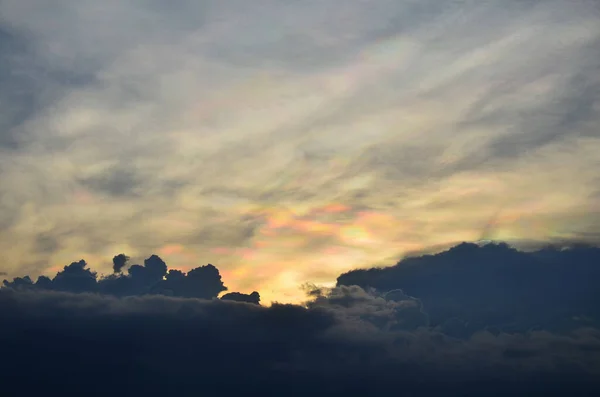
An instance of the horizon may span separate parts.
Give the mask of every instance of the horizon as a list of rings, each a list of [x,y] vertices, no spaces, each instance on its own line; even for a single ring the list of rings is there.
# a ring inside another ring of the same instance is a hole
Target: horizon
[[[297,285],[297,292],[296,299],[287,301],[283,300],[271,299],[271,295],[258,290],[238,290],[227,285],[237,285],[226,278],[219,268],[211,263],[188,269],[192,270],[214,265],[225,288],[211,299],[220,299],[224,296],[232,293],[247,296],[257,292],[260,296],[260,304],[267,307],[276,304],[292,304],[305,306],[312,301],[310,290],[325,290],[337,287],[336,281],[349,273],[364,270],[386,269],[401,266],[413,259],[422,259],[427,257],[444,255],[460,247],[467,246],[475,246],[479,248],[487,248],[494,247],[511,250],[527,254],[533,254],[548,251],[560,252],[591,248],[600,249],[600,244],[596,245],[585,242],[574,241],[550,244],[524,245],[520,247],[503,241],[485,240],[471,241],[464,241],[445,247],[432,247],[418,252],[408,253],[393,263],[382,265],[373,265],[362,267],[356,267],[337,275],[335,280],[325,283],[314,283],[308,280]],[[12,276],[0,271],[0,276],[9,278],[4,278],[3,284],[0,288],[21,288],[19,280],[28,279],[33,283],[29,286],[39,285],[40,278],[54,279],[62,272],[66,272],[68,267],[84,262],[86,271],[90,271],[94,276],[99,284],[107,280],[111,281],[115,278],[130,278],[135,275],[130,272],[131,267],[139,267],[156,257],[162,261],[160,255],[152,254],[142,261],[136,262],[124,253],[113,256],[113,273],[101,273],[94,270],[94,266],[82,258],[77,261],[73,261],[70,265],[64,265],[58,269],[56,274],[43,274],[38,276],[24,275]],[[163,261],[165,268],[165,276],[161,276],[160,280],[168,280],[168,271],[181,271],[184,276],[189,272],[178,268],[170,267],[168,262]],[[111,295],[113,293],[93,290],[82,292],[87,292]],[[132,292],[123,296],[136,295],[140,292]],[[385,295],[388,291],[383,290],[377,292]],[[123,258],[117,266],[118,256]]]
[[[50,391],[64,395],[80,395],[85,390],[94,395],[146,395],[175,393],[182,396],[264,394],[276,389],[297,397],[316,392],[338,396],[378,395],[400,388],[405,395],[492,396],[593,396],[600,390],[600,289],[600,247],[576,244],[568,249],[555,248],[524,252],[503,243],[491,244],[462,243],[440,253],[404,259],[398,266],[350,271],[339,276],[335,286],[304,285],[307,298],[303,304],[261,304],[260,292],[245,294],[230,292],[217,298],[227,288],[214,265],[199,266],[186,274],[172,270],[155,254],[139,265],[131,265],[123,276],[129,257],[117,254],[113,259],[114,277],[98,279],[83,261],[71,263],[52,279],[41,278],[34,282],[18,278],[0,288],[0,311],[6,326],[0,328],[3,359],[0,363],[0,383],[6,395],[39,395]]]

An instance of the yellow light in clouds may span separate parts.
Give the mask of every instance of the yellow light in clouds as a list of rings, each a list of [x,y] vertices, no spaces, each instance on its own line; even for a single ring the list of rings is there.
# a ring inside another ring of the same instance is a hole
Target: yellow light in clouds
[[[346,243],[351,245],[358,244],[367,244],[373,241],[372,237],[371,237],[369,232],[364,228],[360,226],[356,225],[352,225],[348,226],[341,227],[340,235],[341,239]]]

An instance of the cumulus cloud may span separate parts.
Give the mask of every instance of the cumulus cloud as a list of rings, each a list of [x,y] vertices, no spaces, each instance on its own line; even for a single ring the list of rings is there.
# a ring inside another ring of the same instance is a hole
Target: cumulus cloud
[[[407,257],[394,266],[355,270],[339,275],[336,287],[331,288],[305,283],[298,291],[311,297],[306,306],[333,309],[339,308],[367,322],[375,322],[379,328],[413,330],[423,326],[433,327],[457,337],[465,337],[484,330],[492,332],[523,332],[534,329],[544,329],[556,332],[566,332],[581,326],[599,326],[600,313],[596,302],[600,297],[594,282],[599,275],[600,248],[580,243],[567,246],[549,246],[539,250],[521,251],[504,243],[481,242],[460,244],[436,254],[424,254]],[[153,254],[141,264],[130,265],[126,274],[121,271],[129,259],[124,253],[114,256],[115,273],[103,277],[89,268],[84,259],[63,267],[53,278],[41,276],[34,283],[34,277],[28,275],[4,281],[4,287],[19,290],[50,290],[80,293],[85,292],[122,296],[145,295],[149,294],[206,299],[215,298],[228,290],[218,269],[210,264],[187,271],[169,269],[163,258]],[[223,294],[220,299],[259,304],[262,296],[256,290],[248,294],[233,292]],[[237,285],[245,285],[244,280],[237,279]],[[237,276],[229,273],[228,282]],[[255,276],[238,274],[238,278]]]
[[[130,258],[124,254],[119,254],[113,258],[115,273],[108,276],[98,277],[97,273],[88,268],[85,259],[66,266],[51,279],[45,276],[40,276],[34,284],[30,276],[16,277],[12,281],[4,280],[4,288],[19,290],[51,290],[78,293],[97,293],[117,296],[150,295],[162,295],[208,299],[216,298],[220,293],[228,289],[223,283],[218,269],[211,264],[193,269],[186,273],[175,269],[169,269],[164,261],[158,255],[152,255],[144,261],[144,265],[135,264],[129,267],[127,276],[120,272]],[[227,295],[224,299],[241,301],[259,304],[260,296],[256,291],[248,295],[235,292]]]
[[[126,265],[130,258],[126,255],[124,254],[120,254],[113,257],[113,269],[114,273],[120,273],[122,270]]]
[[[597,287],[600,249],[583,244],[524,252],[502,243],[475,244],[463,243],[443,252],[406,258],[393,267],[359,270],[340,275],[337,287],[323,287],[308,283],[303,286],[308,299],[302,306],[276,303],[268,307],[260,306],[260,293],[228,293],[213,299],[226,290],[218,270],[210,264],[187,272],[169,268],[158,255],[150,255],[142,265],[133,264],[126,272],[99,278],[83,259],[62,268],[53,279],[42,276],[35,283],[29,275],[5,281],[0,293],[0,311],[7,326],[0,328],[3,358],[0,363],[3,390],[10,395],[27,383],[31,393],[49,389],[76,394],[91,387],[99,394],[128,392],[168,392],[176,389],[179,395],[249,393],[266,393],[276,387],[294,396],[317,392],[332,395],[379,394],[400,388],[416,395],[476,396],[481,395],[587,395],[600,392],[600,330]],[[115,264],[127,263],[127,255],[115,255]]]
[[[522,332],[533,329],[544,329],[559,332],[581,325],[598,326],[600,319],[599,306],[600,296],[594,281],[600,278],[600,248],[583,245],[567,248],[547,247],[540,250],[528,252],[519,251],[503,243],[491,243],[480,245],[472,243],[464,243],[440,253],[407,258],[388,268],[375,268],[350,271],[337,278],[338,287],[359,286],[366,289],[370,288],[385,292],[400,289],[406,293],[419,298],[419,303],[428,316],[431,326],[452,331],[453,335],[469,335],[485,328],[493,332]]]

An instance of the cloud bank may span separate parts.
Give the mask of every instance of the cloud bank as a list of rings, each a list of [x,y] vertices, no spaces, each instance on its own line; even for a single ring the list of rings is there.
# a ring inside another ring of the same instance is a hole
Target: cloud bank
[[[0,328],[0,385],[6,395],[46,393],[107,395],[174,393],[181,396],[283,393],[291,395],[321,394],[347,396],[389,393],[392,389],[406,395],[495,396],[589,396],[600,392],[600,298],[596,284],[600,274],[600,248],[581,245],[565,249],[549,248],[533,252],[520,252],[503,243],[482,245],[463,243],[443,252],[404,259],[394,267],[357,270],[339,276],[337,287],[304,286],[309,299],[302,306],[276,303],[268,307],[260,306],[260,294],[227,293],[215,299],[225,288],[217,269],[210,264],[185,273],[168,269],[164,261],[154,254],[141,265],[134,265],[98,279],[83,260],[64,267],[54,278],[40,277],[34,284],[29,276],[5,282],[0,292],[0,309],[4,326]],[[126,255],[115,255],[115,263],[121,264]]]
[[[543,331],[514,334],[480,332],[465,340],[457,339],[430,328],[408,328],[417,325],[409,304],[405,308],[402,301],[384,305],[364,299],[360,290],[342,290],[347,301],[343,309],[336,303],[321,302],[310,308],[290,305],[277,305],[267,308],[245,303],[197,300],[156,296],[117,298],[87,294],[79,295],[57,292],[24,292],[0,291],[0,302],[5,326],[1,328],[3,359],[0,364],[3,391],[8,394],[53,392],[70,394],[86,392],[95,395],[110,393],[114,395],[175,392],[179,395],[232,395],[236,393],[270,393],[274,388],[292,395],[304,395],[309,392],[333,395],[358,395],[402,390],[406,395],[426,395],[442,393],[453,396],[499,395],[588,395],[598,392],[600,333],[597,329],[581,329],[569,335],[558,335]],[[403,323],[403,328],[389,324]]]
[[[400,291],[404,294],[417,297],[428,317],[429,325],[442,329],[456,336],[465,336],[484,329],[495,332],[524,332],[535,329],[541,329],[559,332],[583,326],[600,326],[600,294],[596,284],[600,277],[600,249],[592,246],[576,246],[569,248],[547,247],[541,250],[530,252],[519,251],[503,243],[479,245],[471,243],[463,243],[441,253],[408,258],[391,267],[356,270],[340,275],[337,280],[337,286],[358,286],[367,290],[374,289],[394,294]]]
[[[127,274],[122,274],[122,270],[128,259],[126,255],[120,254],[114,257],[114,274],[106,276],[98,277],[97,273],[88,268],[85,259],[66,266],[51,279],[45,276],[40,276],[34,283],[30,276],[16,277],[12,281],[4,280],[3,288],[21,291],[25,290],[34,291],[59,291],[75,293],[93,293],[123,297],[130,296],[159,295],[205,299],[212,299],[228,289],[223,283],[218,269],[211,264],[193,269],[186,273],[176,269],[169,269],[164,261],[158,255],[153,255],[146,259],[143,266],[136,264],[130,266],[127,270]],[[237,292],[225,294],[221,299],[259,304],[261,295],[255,291],[248,295]]]

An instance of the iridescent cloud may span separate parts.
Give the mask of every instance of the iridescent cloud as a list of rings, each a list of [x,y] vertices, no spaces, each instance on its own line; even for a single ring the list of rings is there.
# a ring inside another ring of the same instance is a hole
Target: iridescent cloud
[[[157,252],[174,268],[189,269],[209,262],[219,267],[230,290],[260,290],[265,300],[297,301],[303,295],[298,286],[306,282],[331,283],[340,272],[364,265],[391,264],[403,254],[459,241],[492,238],[516,242],[598,239],[600,204],[600,141],[597,127],[600,120],[600,20],[595,3],[586,0],[530,2],[512,0],[443,2],[435,0],[324,1],[314,2],[216,0],[184,1],[166,6],[158,3],[79,0],[59,0],[49,9],[42,0],[4,0],[0,5],[0,243],[7,275],[50,273],[81,257],[101,272],[110,273],[112,256],[123,251],[136,263]]]

